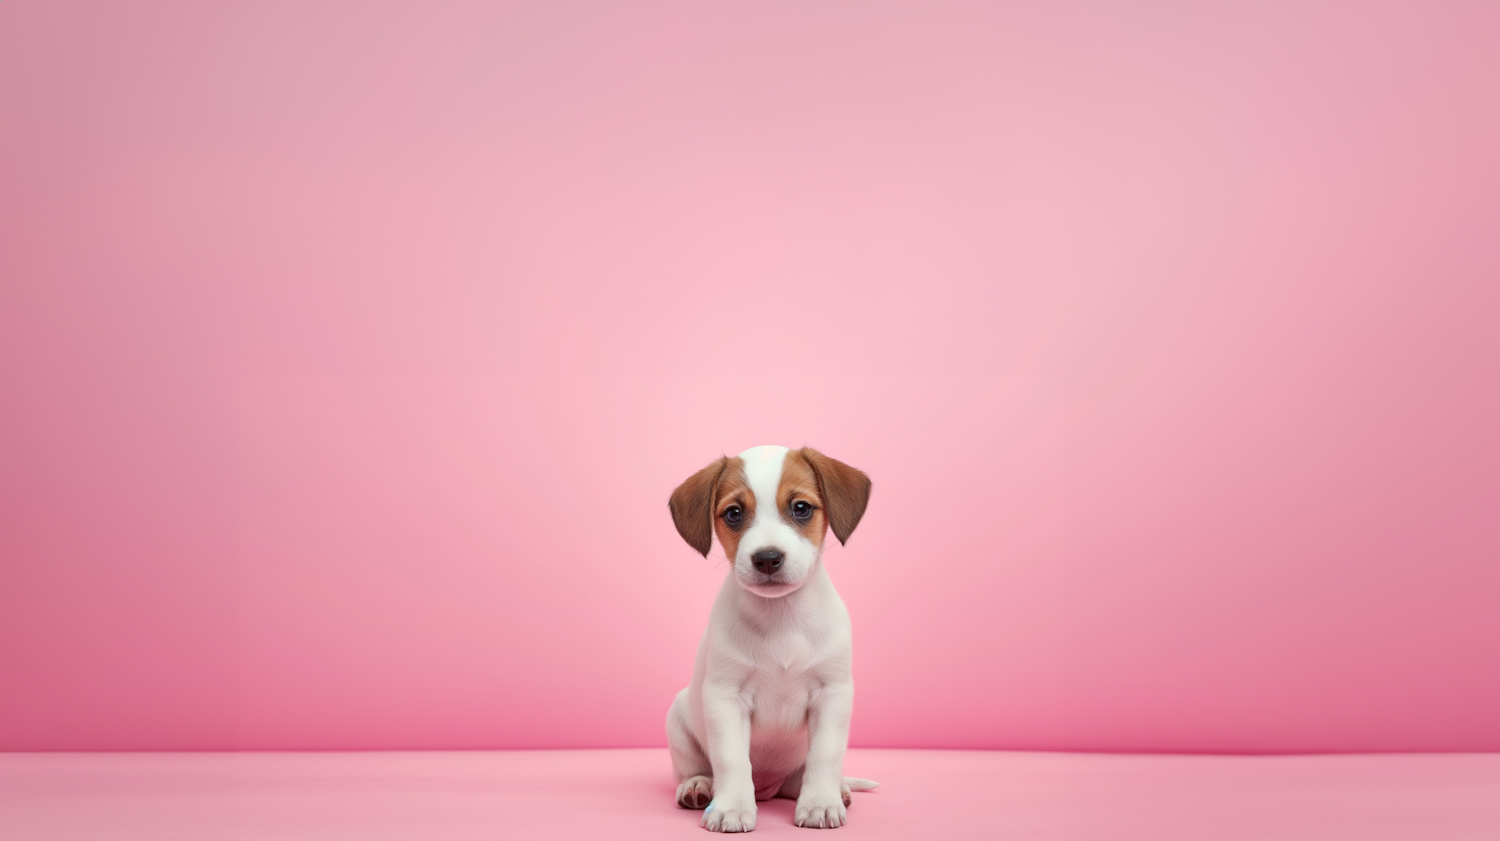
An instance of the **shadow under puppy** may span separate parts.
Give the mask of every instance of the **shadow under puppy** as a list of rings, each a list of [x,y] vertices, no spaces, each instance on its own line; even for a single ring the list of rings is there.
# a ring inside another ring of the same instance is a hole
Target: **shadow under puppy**
[[[809,448],[762,446],[716,460],[686,480],[671,495],[669,507],[677,529],[687,543],[706,556],[716,535],[732,568],[716,600],[698,650],[691,684],[676,695],[665,722],[681,807],[705,809],[702,826],[716,832],[753,831],[758,801],[778,796],[796,799],[795,824],[833,829],[846,823],[851,790],[873,789],[878,783],[841,775],[852,711],[851,626],[848,612],[821,563],[823,540],[830,527],[841,544],[847,540],[865,512],[872,484],[863,472]]]

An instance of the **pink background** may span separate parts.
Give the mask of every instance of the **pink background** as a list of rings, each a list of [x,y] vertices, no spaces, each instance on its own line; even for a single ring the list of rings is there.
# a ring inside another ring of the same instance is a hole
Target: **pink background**
[[[856,745],[1242,752],[1500,750],[1500,4],[844,4],[2,4],[0,17],[0,746],[6,749],[475,748],[656,746],[725,567],[681,543],[664,506],[674,484],[714,457],[759,443],[812,444],[871,473],[876,489],[865,523],[826,560],[856,622]]]

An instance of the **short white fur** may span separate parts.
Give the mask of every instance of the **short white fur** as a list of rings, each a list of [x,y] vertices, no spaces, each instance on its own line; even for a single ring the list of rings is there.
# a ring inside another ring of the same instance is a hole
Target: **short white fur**
[[[698,795],[713,798],[701,821],[706,829],[724,832],[751,831],[756,825],[757,801],[779,796],[797,799],[794,820],[800,826],[834,828],[845,824],[850,791],[874,788],[874,781],[842,777],[853,700],[851,627],[848,612],[821,563],[821,549],[785,522],[777,508],[776,494],[788,448],[765,445],[741,452],[746,479],[755,498],[755,517],[741,537],[732,572],[724,581],[698,649],[691,684],[677,695],[668,713],[667,732],[680,801]],[[778,548],[786,555],[771,584],[753,568],[753,553],[764,548]]]

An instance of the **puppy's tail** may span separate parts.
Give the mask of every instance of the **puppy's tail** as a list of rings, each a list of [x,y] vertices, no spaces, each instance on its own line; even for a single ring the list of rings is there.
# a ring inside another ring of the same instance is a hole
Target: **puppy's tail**
[[[852,791],[863,791],[875,789],[880,783],[867,779],[851,777],[844,777],[843,782]]]

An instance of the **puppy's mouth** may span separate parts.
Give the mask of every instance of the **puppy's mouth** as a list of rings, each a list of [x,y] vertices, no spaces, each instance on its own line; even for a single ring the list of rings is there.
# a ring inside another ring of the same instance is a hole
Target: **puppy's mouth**
[[[748,590],[757,595],[767,598],[778,598],[789,594],[800,588],[804,582],[803,580],[790,581],[781,579],[775,575],[769,576],[757,575],[758,581],[749,582],[741,580],[741,584]]]

